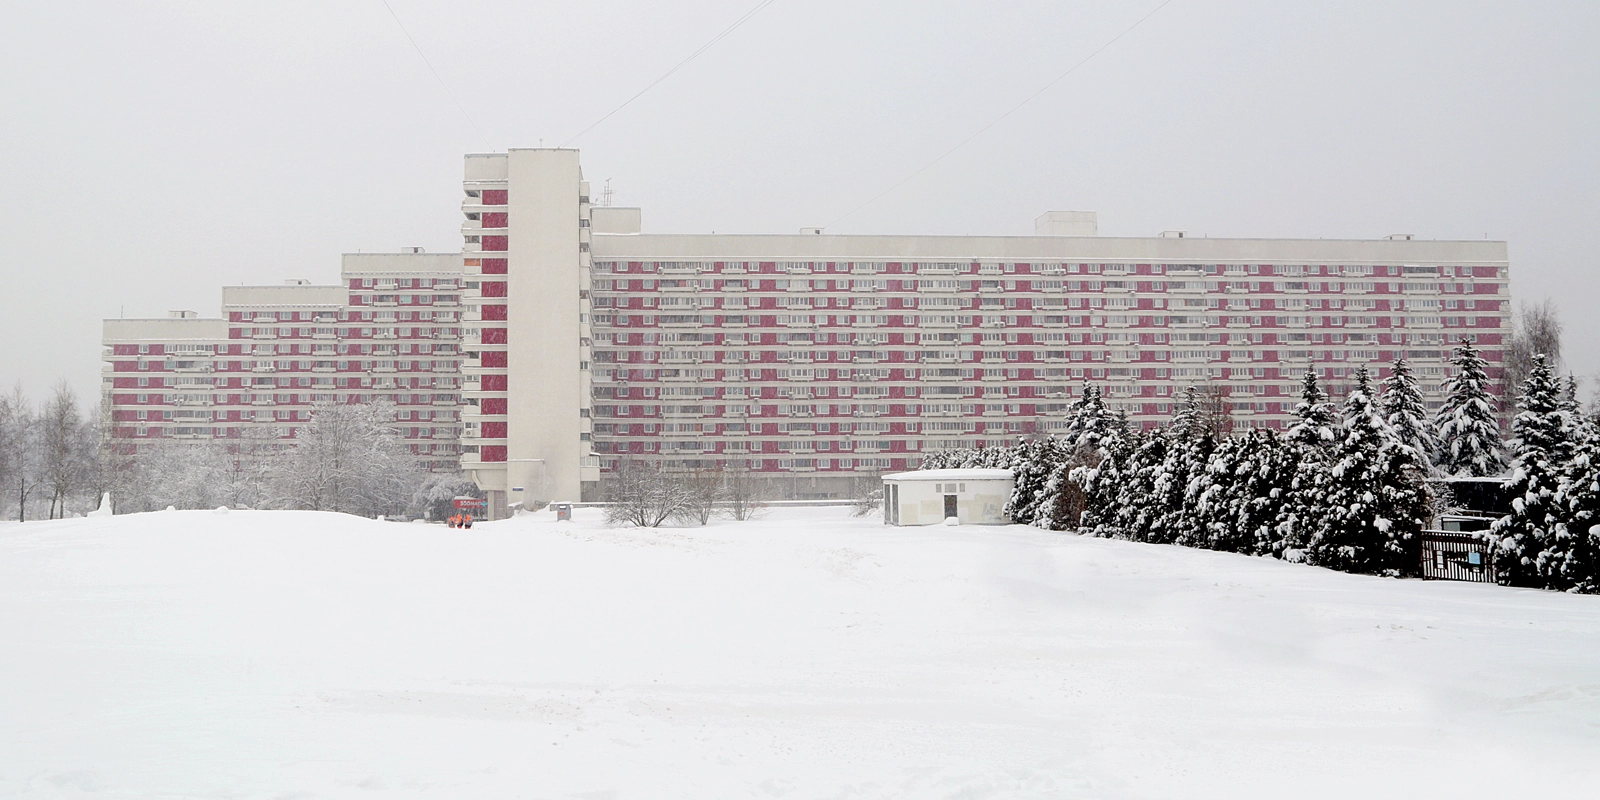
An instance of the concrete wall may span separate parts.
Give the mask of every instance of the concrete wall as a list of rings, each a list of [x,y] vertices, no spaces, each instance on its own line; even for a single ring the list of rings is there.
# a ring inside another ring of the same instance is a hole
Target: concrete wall
[[[920,480],[885,480],[885,502],[892,496],[888,490],[891,485],[897,487],[899,511],[898,524],[902,526],[933,525],[944,521],[944,499],[947,494],[957,495],[957,518],[961,524],[1006,524],[1010,522],[1003,512],[1012,490],[1012,481],[1008,479],[972,479],[957,481]],[[966,491],[940,491],[939,486],[948,487],[952,482],[960,486]]]
[[[580,193],[582,179],[576,150],[546,149],[514,149],[509,152],[508,351],[508,463],[509,503],[579,499],[582,494],[581,465],[589,444],[580,440],[581,410],[588,408],[587,387],[578,368],[582,359],[580,289],[585,287],[580,268]]]

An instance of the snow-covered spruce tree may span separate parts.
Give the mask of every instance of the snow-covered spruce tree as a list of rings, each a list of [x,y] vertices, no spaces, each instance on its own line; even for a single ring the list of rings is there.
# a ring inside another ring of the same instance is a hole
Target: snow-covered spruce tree
[[[1462,477],[1495,477],[1506,470],[1499,427],[1495,417],[1494,401],[1490,394],[1485,362],[1468,339],[1463,338],[1454,351],[1452,362],[1455,374],[1447,385],[1447,398],[1434,419],[1440,443],[1432,462],[1442,474]]]
[[[1068,437],[1070,445],[1076,448],[1094,448],[1113,431],[1117,424],[1115,416],[1104,406],[1101,388],[1085,382],[1081,398],[1072,406],[1071,419]]]
[[[1244,479],[1241,472],[1245,465],[1249,436],[1227,437],[1216,444],[1201,474],[1191,481],[1190,492],[1194,497],[1192,503],[1197,519],[1194,527],[1201,535],[1193,546],[1229,552],[1243,552],[1247,550],[1243,545],[1249,533],[1236,526],[1235,508]]]
[[[1152,501],[1157,505],[1148,540],[1160,543],[1192,543],[1201,538],[1198,520],[1193,512],[1192,504],[1194,500],[1190,493],[1192,479],[1204,475],[1205,465],[1216,442],[1204,420],[1198,394],[1192,386],[1185,390],[1183,401],[1179,405],[1170,428],[1168,445],[1164,460],[1156,476]]]
[[[1557,454],[1557,460],[1564,464],[1570,461],[1576,454],[1577,449],[1588,437],[1592,424],[1590,419],[1583,413],[1578,396],[1578,380],[1570,374],[1561,384],[1562,393],[1559,408],[1566,430],[1563,441],[1567,447]]]
[[[1371,380],[1365,365],[1357,370],[1357,386],[1347,397],[1343,407],[1340,439],[1336,444],[1328,472],[1323,515],[1316,521],[1306,550],[1309,563],[1349,572],[1394,575],[1413,574],[1418,568],[1420,534],[1428,509],[1422,464],[1415,451],[1396,436],[1370,398]]]
[[[1079,527],[1084,506],[1085,496],[1081,487],[1072,478],[1074,471],[1080,467],[1092,466],[1095,459],[1094,450],[1078,449],[1055,466],[1047,480],[1038,504],[1038,509],[1033,525],[1044,529],[1061,531],[1074,530]]]
[[[1336,435],[1337,416],[1326,392],[1320,387],[1314,367],[1307,367],[1302,382],[1302,398],[1293,411],[1296,420],[1286,432],[1286,436],[1293,442],[1306,446],[1319,447],[1334,443]]]
[[[1163,507],[1157,492],[1169,447],[1170,433],[1165,427],[1138,434],[1137,440],[1132,443],[1126,462],[1123,467],[1124,480],[1116,505],[1115,519],[1111,527],[1117,537],[1137,541],[1150,541]]]
[[[1302,561],[1314,531],[1325,513],[1330,451],[1336,436],[1336,418],[1326,394],[1319,385],[1313,367],[1308,367],[1303,380],[1302,399],[1295,407],[1296,422],[1286,431],[1285,437],[1289,452],[1285,472],[1281,479],[1286,483],[1280,492],[1279,513],[1273,542],[1275,555],[1286,560]]]
[[[1058,463],[1063,460],[1061,444],[1051,435],[1045,438],[1021,443],[1016,449],[1013,492],[1005,511],[1015,523],[1030,525],[1036,521],[1045,486]]]
[[[1554,533],[1564,557],[1556,570],[1560,585],[1573,592],[1593,594],[1600,593],[1600,435],[1590,426],[1567,466],[1561,482],[1557,500],[1559,522]]]
[[[1431,458],[1440,448],[1436,429],[1426,410],[1420,391],[1405,360],[1400,358],[1394,362],[1390,376],[1383,381],[1383,391],[1379,400],[1379,407],[1383,418],[1398,439],[1415,450],[1424,462],[1431,464]]]
[[[1557,460],[1560,453],[1571,452],[1572,447],[1566,438],[1568,429],[1560,407],[1560,387],[1543,355],[1535,355],[1518,404],[1520,411],[1513,419],[1513,462],[1506,492],[1511,499],[1512,511],[1494,523],[1489,534],[1497,549],[1497,572],[1505,585],[1547,588],[1566,588],[1559,567],[1565,561],[1564,542],[1554,534],[1562,520],[1556,498],[1565,464]]]
[[[1116,537],[1116,507],[1126,476],[1126,468],[1135,443],[1127,433],[1125,418],[1121,418],[1122,424],[1117,424],[1116,418],[1107,434],[1099,443],[1094,465],[1079,466],[1070,476],[1082,489],[1084,497],[1084,508],[1077,525],[1083,532],[1104,537]]]
[[[1238,535],[1249,535],[1249,548],[1241,551],[1256,555],[1276,554],[1282,550],[1278,545],[1278,524],[1287,491],[1283,476],[1293,474],[1296,462],[1291,446],[1275,431],[1256,429],[1247,436],[1248,445],[1237,469],[1239,478],[1233,512]]]

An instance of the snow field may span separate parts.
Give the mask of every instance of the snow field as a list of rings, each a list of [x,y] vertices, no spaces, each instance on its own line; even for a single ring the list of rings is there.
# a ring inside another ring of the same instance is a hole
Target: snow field
[[[775,509],[766,519],[693,529],[607,530],[592,509],[565,524],[544,513],[462,531],[309,512],[172,512],[0,526],[0,796],[702,798],[1398,797],[1584,794],[1600,781],[1600,597],[1361,577],[1257,558],[1006,528],[887,528],[838,508]]]

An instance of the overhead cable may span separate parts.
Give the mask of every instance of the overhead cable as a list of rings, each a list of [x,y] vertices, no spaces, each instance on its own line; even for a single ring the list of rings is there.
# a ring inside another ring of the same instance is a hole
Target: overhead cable
[[[1159,5],[1138,20],[1080,60],[1041,88],[931,161],[865,202],[828,223],[826,227],[830,227],[862,210],[939,163],[1013,114],[1083,66],[1174,1],[1164,0]]]
[[[758,4],[736,20],[714,37],[634,95],[558,146],[565,147],[604,122],[666,79],[745,23],[776,0],[762,0]]]

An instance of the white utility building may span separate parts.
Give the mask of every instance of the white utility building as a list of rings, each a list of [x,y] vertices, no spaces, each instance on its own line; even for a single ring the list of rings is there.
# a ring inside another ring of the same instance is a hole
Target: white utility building
[[[1005,469],[939,469],[896,473],[884,476],[884,507],[885,523],[892,525],[933,525],[954,517],[962,524],[1009,524],[1011,520],[1004,509],[1012,493],[1014,482],[1012,471]]]

